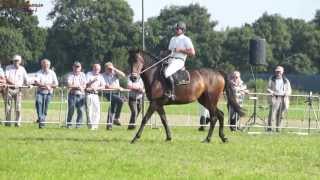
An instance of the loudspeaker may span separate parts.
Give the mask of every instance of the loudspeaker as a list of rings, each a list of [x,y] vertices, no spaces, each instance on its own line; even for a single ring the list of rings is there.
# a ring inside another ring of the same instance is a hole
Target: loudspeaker
[[[251,39],[250,41],[249,52],[250,58],[249,56],[249,61],[251,65],[267,65],[266,60],[266,41],[265,39],[255,38],[257,39]]]

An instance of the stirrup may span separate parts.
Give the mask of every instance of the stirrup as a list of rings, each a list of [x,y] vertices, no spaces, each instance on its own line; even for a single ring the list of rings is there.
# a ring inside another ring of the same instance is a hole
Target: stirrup
[[[165,92],[165,96],[171,100],[175,100],[176,96],[170,91],[166,91],[168,92]]]

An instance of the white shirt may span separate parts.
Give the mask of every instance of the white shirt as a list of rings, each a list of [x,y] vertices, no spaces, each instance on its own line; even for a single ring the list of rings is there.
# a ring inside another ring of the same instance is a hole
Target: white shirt
[[[283,78],[276,78],[275,83],[275,88],[274,92],[275,91],[274,93],[277,95],[283,95],[285,94],[284,89],[284,83]]]
[[[193,44],[192,43],[191,39],[183,34],[178,35],[180,36],[175,36],[171,38],[168,49],[172,51],[174,51],[175,48],[180,48],[187,49],[194,48]],[[188,55],[180,52],[173,52],[173,57],[178,58],[182,58],[180,59],[186,60],[187,56]]]
[[[91,73],[93,72],[88,72],[86,75],[86,79],[87,83],[89,83],[94,80],[96,80],[88,87],[93,88],[97,88],[106,86],[105,85],[105,83],[104,79],[100,73],[95,75],[96,74]]]
[[[47,85],[54,86],[58,86],[58,82],[56,74],[53,70],[50,69],[46,72],[42,70],[39,70],[36,74],[36,79],[40,85]],[[37,89],[39,90],[37,91],[45,94],[52,93],[53,91],[52,87],[50,90]]]
[[[140,77],[136,82],[132,82],[130,78],[130,76],[128,77],[128,81],[127,85],[135,88],[139,88],[144,89],[144,84],[142,79]],[[139,99],[143,97],[143,93],[141,92],[139,92],[135,90],[131,90],[129,94],[129,97],[136,99]]]
[[[24,84],[28,84],[28,78],[27,73],[24,67],[23,66],[19,66],[17,69],[14,65],[8,65],[6,68],[5,73],[6,79],[13,83],[13,85],[20,86],[22,86]]]
[[[113,88],[119,88],[120,86],[119,80],[118,78],[114,73],[110,74],[103,73],[103,77],[105,82],[107,86],[109,86]]]
[[[86,76],[83,72],[79,72],[79,74],[74,74],[76,73],[72,72],[68,74],[67,78],[67,82],[68,86],[74,86],[81,87],[85,88],[86,86],[87,81],[86,80]],[[75,94],[79,95],[84,94],[84,91],[78,90],[72,90],[72,93]]]
[[[0,77],[5,77],[4,71],[3,70],[1,66],[0,68]]]

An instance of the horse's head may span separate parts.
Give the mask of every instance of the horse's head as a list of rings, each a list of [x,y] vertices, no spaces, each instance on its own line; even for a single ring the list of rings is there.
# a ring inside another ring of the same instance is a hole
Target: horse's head
[[[144,66],[144,60],[141,54],[141,52],[142,51],[134,49],[136,50],[129,50],[129,57],[128,61],[130,68],[130,80],[133,82],[135,82],[139,77],[142,70]]]

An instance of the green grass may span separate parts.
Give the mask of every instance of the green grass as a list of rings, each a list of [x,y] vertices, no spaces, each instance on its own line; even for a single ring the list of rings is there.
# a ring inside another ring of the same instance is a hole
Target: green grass
[[[33,123],[19,128],[0,126],[0,179],[30,179],[34,180],[39,179],[115,179],[318,179],[320,175],[320,144],[318,132],[308,136],[300,136],[286,133],[263,135],[251,135],[244,133],[231,134],[227,129],[226,132],[230,143],[222,144],[215,131],[213,141],[209,144],[199,143],[207,134],[198,131],[194,128],[173,128],[173,142],[164,142],[165,134],[163,128],[155,129],[146,128],[140,140],[135,144],[128,144],[135,132],[125,130],[124,127],[116,128],[111,131],[105,131],[102,127],[97,131],[90,131],[86,128],[74,129],[55,128],[49,125],[46,129],[39,130]]]

